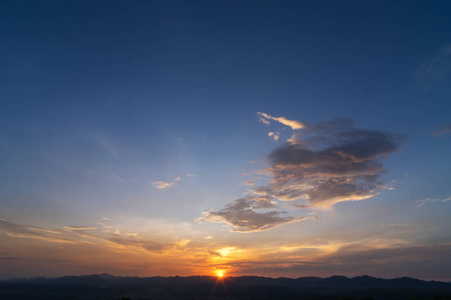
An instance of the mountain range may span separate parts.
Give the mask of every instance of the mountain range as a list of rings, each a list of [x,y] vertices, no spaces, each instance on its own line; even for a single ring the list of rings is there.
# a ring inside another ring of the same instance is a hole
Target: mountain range
[[[369,300],[388,300],[392,299],[407,300],[416,299],[451,300],[451,283],[432,281],[427,281],[406,277],[391,279],[374,278],[366,275],[350,278],[343,276],[334,276],[326,278],[313,277],[289,278],[272,278],[252,276],[230,277],[219,279],[211,276],[171,277],[121,277],[108,274],[94,274],[96,275],[68,276],[53,278],[37,277],[25,279],[16,279],[0,280],[0,299],[20,300],[24,299],[47,300],[65,299],[69,300],[82,299],[90,300],[143,299],[163,300],[222,299],[252,299],[279,300],[290,299],[307,300],[311,299],[320,300],[362,299]]]

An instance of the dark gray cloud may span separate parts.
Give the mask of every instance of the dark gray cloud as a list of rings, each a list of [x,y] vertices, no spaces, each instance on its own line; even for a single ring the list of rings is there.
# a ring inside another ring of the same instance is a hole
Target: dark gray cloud
[[[355,128],[352,121],[347,119],[337,119],[329,122],[323,122],[303,127],[300,131],[295,133],[287,142],[267,156],[270,167],[258,172],[272,175],[272,180],[265,186],[254,188],[250,190],[254,195],[238,199],[219,211],[212,210],[205,212],[205,219],[210,222],[225,223],[233,226],[233,231],[246,232],[267,230],[288,223],[302,220],[308,217],[298,218],[287,216],[285,212],[279,212],[277,200],[287,201],[300,200],[305,202],[293,204],[293,208],[326,207],[342,201],[354,201],[370,198],[377,194],[378,190],[385,187],[380,177],[385,171],[380,159],[397,150],[407,136],[374,130],[365,130]]]
[[[255,193],[268,197],[288,201],[300,199],[306,199],[309,203],[297,206],[301,208],[312,206],[328,206],[341,201],[358,200],[366,199],[374,196],[383,185],[379,178],[385,171],[380,159],[397,150],[401,142],[406,138],[402,135],[372,130],[362,130],[354,127],[352,121],[345,119],[340,119],[329,122],[319,123],[308,127],[300,133],[292,137],[289,142],[274,151],[268,156],[271,166],[267,170],[273,177],[269,185],[255,189]]]
[[[285,216],[285,212],[281,212],[276,210],[274,205],[266,198],[262,197],[248,197],[235,200],[232,204],[230,204],[223,209],[218,211],[207,211],[205,218],[207,221],[221,223],[226,223],[234,227],[233,231],[240,232],[245,232],[262,231],[270,229],[277,226],[306,219],[306,217],[296,218],[289,216]],[[255,210],[261,211],[263,212],[258,212]]]

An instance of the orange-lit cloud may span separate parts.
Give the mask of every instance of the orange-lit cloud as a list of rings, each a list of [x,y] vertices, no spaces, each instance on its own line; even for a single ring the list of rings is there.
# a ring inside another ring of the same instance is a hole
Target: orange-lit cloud
[[[301,122],[294,120],[289,120],[284,117],[274,117],[265,113],[259,112],[257,112],[260,121],[267,125],[269,125],[269,121],[267,120],[273,120],[292,128],[294,130],[301,129],[305,127],[305,124]]]
[[[233,231],[240,232],[247,232],[264,231],[274,227],[289,223],[296,222],[306,219],[306,217],[296,218],[289,216],[284,216],[284,212],[277,211],[275,206],[267,199],[260,197],[248,197],[235,200],[232,204],[228,205],[224,209],[217,211],[210,210],[205,212],[205,220],[217,223],[225,223],[233,226]]]
[[[374,270],[387,264],[394,264],[402,271],[424,260],[434,263],[437,258],[443,263],[451,249],[451,244],[437,244],[430,246],[395,237],[387,231],[383,235],[359,239],[318,239],[304,240],[299,236],[291,240],[267,239],[251,242],[247,239],[237,239],[233,242],[217,239],[206,239],[201,235],[196,238],[173,238],[159,241],[121,233],[116,231],[105,234],[95,230],[77,230],[63,231],[55,229],[38,228],[42,231],[57,231],[62,234],[54,235],[31,230],[26,227],[39,228],[34,226],[24,226],[1,220],[0,225],[1,231],[0,240],[9,242],[2,244],[0,266],[7,266],[10,261],[24,268],[51,266],[56,270],[60,269],[77,273],[77,265],[85,272],[94,272],[99,269],[115,274],[146,276],[159,275],[166,276],[178,274],[182,276],[202,274],[211,275],[217,270],[222,270],[232,276],[249,274],[271,276],[282,274],[293,276],[334,274],[346,266],[346,273],[361,272],[362,268]],[[16,240],[27,247],[12,246]],[[62,247],[55,247],[55,242],[62,241]],[[411,226],[401,230],[412,230]]]
[[[268,136],[271,137],[272,137],[272,139],[276,141],[278,140],[280,136],[280,132],[275,132],[277,133],[272,132],[268,132]]]
[[[356,129],[350,120],[336,120],[308,126],[292,143],[286,144],[273,151],[268,157],[272,166],[267,169],[273,177],[269,185],[264,187],[256,188],[254,192],[267,197],[290,201],[298,199],[306,199],[309,204],[299,207],[316,206],[329,206],[337,202],[368,199],[377,194],[376,190],[384,187],[378,178],[384,171],[380,158],[396,150],[404,137],[399,135],[377,131]]]
[[[90,230],[97,229],[96,227],[84,226],[65,226],[66,229],[77,230]]]
[[[165,189],[170,187],[174,187],[175,186],[175,182],[170,183],[161,181],[155,181],[157,182],[153,182],[154,186],[158,189]]]
[[[45,229],[17,224],[0,219],[0,231],[12,237],[25,238],[38,239],[47,241],[51,242],[62,243],[73,243],[74,241],[61,235],[59,231]]]
[[[176,177],[173,182],[170,182],[158,181],[151,183],[158,189],[164,189],[174,187],[178,184],[176,183],[182,179],[180,177]]]
[[[244,232],[263,231],[282,225],[306,219],[303,217],[292,217],[279,210],[279,204],[272,200],[293,201],[299,201],[290,207],[301,209],[316,207],[321,208],[329,208],[337,203],[345,201],[356,201],[368,199],[378,194],[379,190],[387,188],[379,178],[385,171],[381,162],[382,158],[397,150],[406,136],[379,131],[359,129],[355,128],[352,121],[347,119],[339,119],[331,121],[306,126],[302,124],[303,131],[291,138],[289,143],[284,144],[269,154],[267,158],[271,166],[267,169],[255,171],[252,173],[267,174],[273,177],[267,186],[256,187],[248,190],[254,195],[238,199],[224,208],[216,211],[212,210],[205,212],[205,220],[212,222],[229,224],[233,227],[233,231]],[[260,112],[259,115],[267,119],[276,119],[266,114]],[[276,135],[271,132],[270,136]]]

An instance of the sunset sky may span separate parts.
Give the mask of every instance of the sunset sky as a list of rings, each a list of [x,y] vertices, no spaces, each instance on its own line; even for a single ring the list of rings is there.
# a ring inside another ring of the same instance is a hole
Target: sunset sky
[[[0,278],[76,275],[102,273],[125,276],[213,275],[222,270],[226,276],[253,275],[275,277],[362,275],[390,278],[406,276],[429,280],[451,280],[451,1],[36,1],[8,0],[0,2]]]

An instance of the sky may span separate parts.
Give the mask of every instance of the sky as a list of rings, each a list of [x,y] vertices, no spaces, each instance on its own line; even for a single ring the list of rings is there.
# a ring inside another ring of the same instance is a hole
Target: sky
[[[406,276],[429,280],[451,280],[451,221],[451,155],[451,2],[443,1],[34,1],[17,0],[0,2],[0,271],[0,278],[76,275],[102,273],[124,276],[168,276],[213,275],[220,271],[229,276],[252,275],[278,277],[364,275],[387,278]]]

